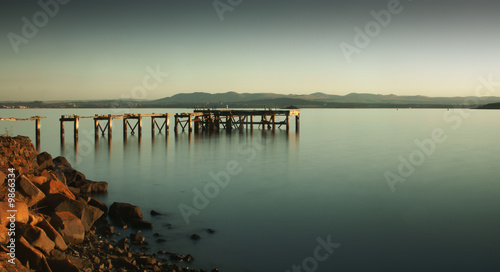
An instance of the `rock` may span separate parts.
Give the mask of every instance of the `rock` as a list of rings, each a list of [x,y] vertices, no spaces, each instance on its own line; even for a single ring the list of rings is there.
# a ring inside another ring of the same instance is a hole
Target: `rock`
[[[145,221],[141,219],[133,219],[129,221],[131,226],[136,229],[151,229],[153,228],[153,224],[149,222]]]
[[[49,181],[45,182],[40,188],[44,194],[49,195],[59,194],[64,196],[67,198],[75,200],[76,199],[72,192],[68,189],[68,187],[59,180],[56,178],[54,178]]]
[[[160,238],[155,241],[158,243],[162,243],[166,242],[166,240],[162,238]]]
[[[136,265],[129,261],[125,259],[120,258],[113,256],[111,258],[113,266],[119,269],[123,269],[135,271],[137,271],[140,269]]]
[[[182,259],[186,262],[192,262],[194,259],[192,255],[188,254],[189,255],[187,255]]]
[[[79,218],[77,218],[73,213],[66,211],[61,212],[55,212],[53,217],[52,217],[50,222],[53,227],[58,230],[61,235],[66,243],[73,243],[77,244],[83,242],[85,233],[85,230],[83,225]]]
[[[34,176],[30,178],[30,181],[35,185],[38,187],[42,186],[47,180],[47,177],[43,176]]]
[[[49,266],[54,272],[61,271],[75,272],[79,272],[80,270],[70,261],[65,253],[61,251],[57,250],[53,250],[50,255],[47,259]]]
[[[41,171],[45,169],[51,169],[55,166],[53,162],[52,156],[48,153],[47,152],[43,152],[39,154],[38,154],[36,158],[37,164],[38,162],[39,168],[37,168]]]
[[[145,237],[141,235],[132,233],[130,235],[130,242],[133,244],[141,244],[145,242]]]
[[[208,228],[210,229],[207,229],[207,232],[211,234],[214,234],[216,231],[212,229]]]
[[[70,163],[69,163],[65,157],[59,156],[55,158],[54,157],[53,162],[54,164],[59,167],[63,167],[67,168],[72,169],[72,167]]]
[[[94,222],[102,216],[104,212],[97,208],[93,206],[85,204],[76,200],[66,199],[59,204],[55,209],[56,212],[60,212],[65,211],[70,212],[81,220],[82,225],[83,224],[85,231],[89,231]]]
[[[110,206],[109,211],[110,218],[111,217],[115,217],[115,216],[123,218],[138,219],[142,219],[143,216],[141,211],[139,207],[126,203],[115,202]]]
[[[101,226],[98,230],[100,234],[107,236],[110,236],[114,234],[114,227],[110,225],[104,225],[106,226]]]
[[[29,269],[22,265],[19,261],[20,260],[15,259],[13,264],[9,262],[10,258],[10,256],[5,252],[0,252],[0,272],[31,272],[33,271]]]
[[[141,265],[155,265],[157,262],[156,258],[149,256],[140,256],[136,258],[137,263]]]
[[[150,213],[153,217],[154,216],[160,215],[162,214],[154,210],[151,210]]]
[[[10,236],[8,234],[9,230],[4,225],[0,225],[0,244],[5,244],[10,241]]]
[[[103,193],[107,192],[108,183],[103,181],[101,182],[96,182],[88,180],[85,180],[81,186],[79,186],[81,192],[84,193],[94,194],[99,193]]]
[[[66,179],[67,186],[68,185],[76,187],[80,187],[85,180],[86,180],[86,176],[82,173],[76,170],[72,169],[66,169],[62,170]]]
[[[107,215],[108,211],[108,207],[105,204],[98,200],[94,199],[90,199],[90,202],[89,200],[88,204],[93,206],[99,209],[104,212],[104,215]]]
[[[31,207],[36,204],[45,197],[45,194],[36,186],[29,180],[27,178],[25,175],[21,175],[16,182],[17,187],[18,191],[16,195],[19,200],[25,202],[29,206],[27,207]]]
[[[90,260],[81,258],[78,258],[74,256],[69,255],[68,257],[72,264],[73,264],[81,271],[91,271],[89,272],[95,271],[92,263]]]
[[[29,224],[24,224],[20,223],[15,226],[17,227],[16,231],[24,237],[32,246],[36,248],[42,252],[46,255],[49,255],[52,250],[54,249],[55,243],[48,237],[43,229]]]
[[[4,202],[0,202],[0,224],[3,226],[7,226],[11,219],[8,219],[14,215],[15,213],[14,220],[15,222],[26,223],[29,221],[29,215],[28,206],[23,202],[14,202],[15,206],[14,208],[10,207],[9,202],[3,201]],[[7,211],[14,209],[18,211],[14,213],[12,213]]]
[[[201,236],[197,234],[193,234],[189,237],[193,240],[197,240],[201,239]]]
[[[16,247],[16,256],[22,264],[26,266],[29,263],[30,268],[36,268],[36,271],[45,272],[52,272],[43,253],[38,250],[29,244],[24,237],[20,236],[17,240]]]
[[[44,230],[44,231],[49,238],[55,243],[55,247],[58,249],[63,251],[67,249],[67,246],[64,240],[60,234],[56,230],[48,221],[44,219],[36,225],[39,227]]]

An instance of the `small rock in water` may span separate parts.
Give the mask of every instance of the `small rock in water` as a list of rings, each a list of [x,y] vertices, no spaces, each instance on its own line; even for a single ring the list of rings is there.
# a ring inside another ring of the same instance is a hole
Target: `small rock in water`
[[[153,217],[154,216],[160,215],[162,214],[154,210],[151,210],[150,213]]]
[[[207,232],[211,234],[214,234],[216,231],[213,229],[209,228],[208,230],[207,228]]]
[[[130,233],[130,242],[133,244],[141,244],[145,242],[145,237],[141,235],[132,233],[131,235]]]
[[[161,243],[166,242],[166,240],[161,238],[160,238],[156,240],[157,243]]]
[[[201,239],[201,236],[197,234],[192,234],[191,237],[192,240],[197,240]]]
[[[158,233],[154,233],[153,236],[158,237],[161,235]]]

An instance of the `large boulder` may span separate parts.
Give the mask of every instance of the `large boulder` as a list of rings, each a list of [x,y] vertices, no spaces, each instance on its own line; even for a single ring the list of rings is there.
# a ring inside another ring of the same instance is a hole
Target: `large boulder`
[[[36,160],[38,164],[39,167],[38,170],[41,171],[45,169],[51,169],[55,166],[53,162],[52,156],[48,153],[47,152],[43,152],[39,154],[38,154],[36,158]]]
[[[13,217],[15,222],[26,223],[28,222],[29,218],[29,213],[28,206],[23,202],[14,202],[15,206],[11,207],[9,202],[3,201],[4,202],[0,202],[0,225],[5,226],[11,222],[11,218]],[[8,212],[12,210],[15,208],[16,212]]]
[[[43,229],[46,234],[55,244],[55,248],[56,248],[63,251],[67,249],[67,246],[64,240],[60,234],[48,221],[44,219],[45,220],[40,221],[36,226],[42,229]]]
[[[45,197],[45,194],[26,177],[26,175],[21,175],[16,182],[16,186],[18,190],[16,196],[20,201],[25,202],[30,207],[34,206],[36,204]]]
[[[70,212],[66,211],[61,212],[55,212],[50,221],[50,223],[61,235],[66,243],[73,243],[78,244],[84,241],[85,230],[84,227],[80,219]]]
[[[86,179],[85,175],[82,173],[76,170],[72,169],[64,169],[62,170],[66,179],[66,184],[70,186],[77,187],[79,187],[81,182],[84,182]]]
[[[9,230],[5,227],[6,226],[0,225],[0,244],[5,244],[10,240],[10,236],[8,234]]]
[[[85,231],[89,231],[94,222],[101,217],[105,213],[99,209],[99,208],[74,200],[66,199],[58,205],[55,209],[56,212],[61,212],[65,211],[70,212],[81,220],[82,225],[83,224]]]
[[[38,272],[38,271],[43,272],[52,272],[43,253],[38,250],[28,243],[24,237],[20,236],[17,240],[16,247],[16,256],[23,265],[27,266],[28,262],[30,268],[34,268]]]
[[[109,216],[115,224],[122,226],[126,225],[126,223],[130,223],[132,227],[140,229],[148,229],[152,228],[152,224],[146,221],[142,220],[142,213],[139,207],[132,205],[128,203],[114,202],[109,209]]]
[[[57,168],[58,167],[62,167],[72,169],[72,167],[70,163],[69,163],[65,157],[59,156],[55,158],[54,157],[53,161]]]

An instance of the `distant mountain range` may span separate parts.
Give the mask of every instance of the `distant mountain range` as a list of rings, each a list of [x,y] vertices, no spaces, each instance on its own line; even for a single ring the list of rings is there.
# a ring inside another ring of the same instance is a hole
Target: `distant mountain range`
[[[227,107],[234,108],[254,108],[275,107],[282,108],[287,107],[310,108],[401,108],[405,107],[424,108],[476,107],[500,102],[500,97],[438,97],[383,95],[360,93],[352,93],[344,96],[321,93],[316,93],[300,95],[267,93],[242,93],[230,92],[213,94],[200,92],[183,93],[155,100],[140,100],[122,99],[116,100],[56,101],[45,102],[41,101],[29,102],[7,102],[1,103],[4,107],[21,106],[35,108],[64,108],[71,107],[94,108],[126,107],[159,108],[190,107],[199,106],[223,108]]]

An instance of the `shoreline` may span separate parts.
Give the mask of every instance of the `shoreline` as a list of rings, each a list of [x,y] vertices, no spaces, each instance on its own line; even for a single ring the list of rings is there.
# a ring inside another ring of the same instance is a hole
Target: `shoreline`
[[[0,233],[0,264],[5,270],[0,271],[57,271],[168,271],[217,272],[217,267],[210,270],[189,268],[194,259],[190,254],[182,255],[162,249],[155,253],[144,253],[150,249],[145,237],[140,234],[142,229],[153,229],[153,224],[143,220],[140,208],[131,204],[114,202],[110,207],[91,197],[97,194],[107,193],[108,182],[88,180],[84,174],[72,168],[71,164],[63,157],[54,158],[46,152],[38,153],[28,137],[24,136],[9,137],[0,136],[0,178],[3,182],[0,187],[1,220]],[[134,230],[128,237],[116,232],[115,228],[124,230],[129,227]]]

